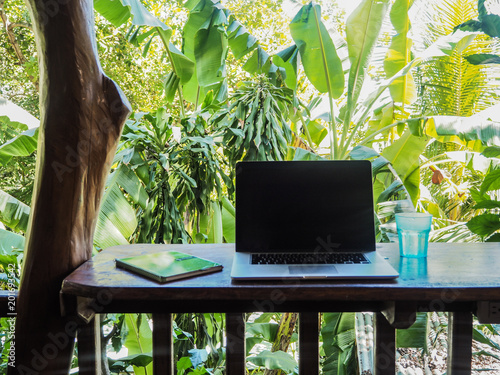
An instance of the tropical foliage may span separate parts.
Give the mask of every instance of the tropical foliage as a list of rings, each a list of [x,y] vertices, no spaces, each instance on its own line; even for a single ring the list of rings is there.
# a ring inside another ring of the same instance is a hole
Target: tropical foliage
[[[234,242],[233,171],[237,160],[368,159],[373,165],[378,241],[391,241],[394,235],[393,213],[404,210],[422,210],[434,214],[434,241],[498,241],[500,237],[498,156],[500,131],[496,91],[498,15],[490,13],[484,1],[451,0],[426,5],[413,17],[413,0],[363,0],[343,23],[340,12],[331,2],[302,4],[297,1],[240,1],[196,0],[144,4],[137,0],[95,0],[97,45],[105,72],[123,88],[135,111],[127,121],[107,184],[97,225],[94,245],[96,252],[116,244],[143,243]],[[15,120],[12,112],[0,113],[0,223],[0,266],[21,262],[30,204],[38,131]],[[27,13],[16,0],[0,3],[6,35],[1,34],[0,46],[20,64],[15,66],[1,58],[1,93],[36,115],[38,75],[34,55],[34,43]],[[223,314],[183,314],[175,317],[175,347],[178,374],[222,374],[225,365]],[[247,317],[247,366],[254,374],[295,373],[297,365],[295,351],[297,314],[258,314]],[[351,374],[370,365],[370,359],[356,349],[371,317],[348,313],[331,313],[321,316],[321,362],[324,374]],[[111,353],[127,348],[127,354],[103,360],[104,368],[112,372],[151,373],[150,316],[116,314],[103,319],[103,335]],[[429,319],[424,313],[410,331],[398,333],[398,347],[420,347],[428,353]],[[494,347],[487,335],[496,333],[495,327],[477,327],[475,339]],[[296,11],[289,19],[282,13],[282,5]],[[260,19],[244,12],[251,5]]]

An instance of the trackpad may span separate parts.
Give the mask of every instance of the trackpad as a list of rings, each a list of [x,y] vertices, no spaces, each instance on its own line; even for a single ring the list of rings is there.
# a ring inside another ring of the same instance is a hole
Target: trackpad
[[[292,275],[302,275],[300,274],[309,275],[326,275],[337,274],[338,272],[335,266],[329,265],[294,265],[289,267],[289,273]]]

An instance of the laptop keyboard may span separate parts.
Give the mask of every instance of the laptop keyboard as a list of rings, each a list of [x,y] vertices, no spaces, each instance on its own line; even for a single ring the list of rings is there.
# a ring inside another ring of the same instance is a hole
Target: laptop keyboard
[[[258,254],[252,254],[252,264],[265,265],[294,264],[370,264],[369,260],[361,253],[262,253]]]

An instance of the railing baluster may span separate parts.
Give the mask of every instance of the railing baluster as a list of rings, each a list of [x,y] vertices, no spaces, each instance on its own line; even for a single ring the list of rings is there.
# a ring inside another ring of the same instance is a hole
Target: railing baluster
[[[241,313],[226,313],[226,334],[227,338],[226,353],[226,375],[245,375],[246,359],[245,330],[245,324],[244,315]]]
[[[448,344],[447,373],[450,375],[466,375],[471,374],[472,339],[473,335],[473,327],[472,329],[473,320],[471,312],[449,312],[448,337]]]
[[[174,360],[173,341],[172,314],[154,313],[153,316],[153,375],[174,375]]]
[[[78,331],[77,335],[78,341],[78,352],[79,374],[82,375],[99,375],[102,373],[101,368],[101,340],[100,317],[97,313],[92,320],[87,324],[82,325]]]
[[[375,375],[394,375],[396,367],[395,358],[396,349],[395,344],[395,330],[388,322],[382,313],[378,312],[375,318],[375,356],[374,360],[375,364]]]
[[[313,312],[299,313],[299,375],[317,375],[319,372],[319,313]]]

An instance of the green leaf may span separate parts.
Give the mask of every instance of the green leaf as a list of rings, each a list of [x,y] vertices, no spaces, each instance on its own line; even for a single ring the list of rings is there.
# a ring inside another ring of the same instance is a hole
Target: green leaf
[[[371,55],[379,34],[389,4],[389,0],[363,0],[363,2],[352,12],[347,21],[346,26],[346,36],[351,66],[349,73],[347,113],[353,111],[358,99],[364,80],[366,70],[369,64]],[[346,118],[351,118],[346,113]]]
[[[489,213],[485,213],[477,216],[473,218],[466,224],[469,229],[474,233],[482,237],[486,237],[492,234],[496,231],[500,229],[500,217],[497,215]]]
[[[323,349],[326,356],[323,367],[323,373],[326,375],[336,375],[340,374],[345,375],[351,374],[356,372],[355,368],[356,364],[352,359],[355,357],[355,313],[325,313],[323,316],[324,320],[321,330],[321,335],[323,339]]]
[[[212,237],[211,243],[223,243],[223,229],[221,209],[219,202],[211,202],[211,207],[212,211],[211,218],[210,237]]]
[[[193,75],[195,67],[195,64],[171,43],[167,43],[168,47],[169,57],[172,63],[175,73],[179,79],[182,85],[186,83],[190,80]]]
[[[293,19],[290,25],[291,34],[299,50],[304,70],[308,78],[317,90],[323,93],[328,92],[330,96],[337,98],[341,96],[344,90],[344,75],[341,61],[337,54],[334,44],[326,28],[321,20],[321,10],[320,6],[312,2],[303,6]]]
[[[476,34],[465,32],[457,32],[440,38],[415,58],[395,75],[385,80],[374,90],[370,94],[360,106],[353,121],[355,123],[363,123],[369,115],[372,107],[383,92],[397,79],[407,74],[413,69],[421,64],[428,59],[435,57],[448,56],[457,50],[466,48],[474,38]]]
[[[481,31],[482,31],[486,34],[491,37],[497,38],[500,37],[500,16],[495,14],[487,14],[482,17],[481,18]]]
[[[177,361],[176,365],[177,371],[183,373],[180,371],[184,371],[192,367],[192,365],[191,361],[189,357],[182,357]]]
[[[294,45],[279,52],[272,58],[273,62],[276,66],[284,68],[286,73],[285,83],[290,89],[295,90],[297,86],[297,72],[298,58],[299,52],[297,47],[298,46]]]
[[[166,100],[168,103],[172,103],[175,98],[179,85],[180,80],[178,76],[176,75],[174,71],[172,71],[166,78],[164,87],[165,89],[165,96]]]
[[[221,26],[227,22],[225,13],[220,9],[220,4],[216,4],[211,1],[188,1],[185,5],[190,11],[189,17],[183,28],[183,53],[187,58],[195,63],[195,67],[194,72],[190,79],[183,86],[183,94],[185,99],[193,103],[198,103],[202,102],[205,95],[208,90],[202,87],[207,84],[222,81],[225,75],[225,59],[227,51],[227,39],[223,34]],[[204,68],[208,69],[205,74]]]
[[[280,351],[272,352],[267,350],[260,352],[257,356],[249,357],[247,360],[257,366],[262,366],[268,369],[274,370],[275,369],[279,369],[289,373],[293,371],[298,365],[296,361],[290,354]]]
[[[218,27],[212,26],[207,28],[200,28],[195,37],[195,57],[198,82],[200,86],[207,86],[221,81],[225,76],[225,61],[227,49],[227,40]]]
[[[114,183],[107,188],[104,194],[96,226],[96,231],[94,237],[94,244],[102,249],[112,246],[124,244],[128,244],[127,238],[130,237],[137,227],[137,219],[134,211],[116,183]]]
[[[490,146],[492,147],[487,147],[487,148],[483,150],[482,155],[489,158],[494,157],[499,157],[500,155],[500,146]]]
[[[500,345],[498,344],[493,340],[489,337],[484,334],[481,330],[476,327],[474,327],[473,332],[473,339],[481,343],[489,346],[497,350],[500,350]]]
[[[378,195],[376,202],[378,204],[388,201],[391,197],[400,191],[404,190],[404,185],[399,180],[395,180],[383,191]]]
[[[126,314],[125,321],[128,331],[128,335],[124,345],[128,350],[129,355],[141,354],[146,355],[152,353],[152,332],[149,326],[146,314]],[[134,373],[138,375],[143,375],[152,374],[152,364],[148,364],[147,367],[140,367],[134,366]]]
[[[6,99],[0,96],[0,124],[4,124],[11,125],[16,128],[24,130],[38,128],[40,124],[39,120],[21,107]]]
[[[500,189],[500,170],[496,169],[498,170],[493,170],[488,173],[485,177],[482,184],[481,183],[480,193],[484,193],[486,192]]]
[[[307,126],[311,139],[317,147],[321,143],[326,136],[327,136],[328,132],[327,128],[322,125],[316,121],[309,121],[306,126]]]
[[[354,147],[352,151],[350,153],[350,157],[355,160],[365,160],[370,159],[376,157],[380,156],[379,155],[376,151],[371,148],[364,146],[359,145],[359,146]]]
[[[37,148],[38,134],[38,128],[34,128],[23,132],[23,133],[1,145],[0,146],[0,164],[6,164],[12,157],[21,156],[28,156],[32,154]]]
[[[409,16],[409,9],[414,1],[407,0],[396,0],[390,11],[390,18],[397,34],[393,37],[384,61],[384,69],[388,78],[390,78],[406,66],[411,61],[411,53],[412,41],[407,35],[411,27]],[[394,101],[406,104],[412,104],[417,98],[416,86],[411,73],[406,75],[395,80],[389,87],[391,95]]]
[[[24,250],[25,238],[18,234],[2,229],[0,229],[0,253],[11,254],[13,249],[17,249]]]
[[[227,197],[223,196],[221,199],[222,203],[221,216],[222,214],[222,220],[223,236],[227,243],[235,243],[235,211],[234,207],[231,203]]]
[[[126,22],[132,17],[132,25],[145,26],[159,27],[165,30],[170,30],[170,28],[149,12],[139,0],[94,0],[94,9],[98,12],[116,27],[120,26]]]
[[[229,47],[234,55],[235,59],[239,60],[253,50],[258,46],[258,40],[254,36],[250,34],[242,24],[232,16],[230,18],[230,24],[227,29]]]
[[[125,362],[130,364],[131,365],[135,366],[144,367],[150,364],[153,360],[151,351],[150,353],[128,355],[128,356],[120,358],[119,361]]]
[[[251,334],[255,336],[260,336],[265,340],[272,343],[276,338],[279,328],[279,324],[275,323],[247,323],[247,330],[246,328],[247,333]]]
[[[500,64],[500,56],[492,54],[474,54],[465,57],[469,63],[474,64],[472,65],[493,64]]]
[[[417,313],[416,321],[410,328],[406,329],[398,329],[396,332],[396,346],[399,348],[426,348],[427,328],[427,321],[428,313]]]
[[[487,238],[485,242],[500,242],[500,233],[496,233],[491,236]]]
[[[202,364],[204,364],[208,357],[208,352],[204,349],[192,349],[188,350],[191,362],[193,367],[195,368]]]
[[[476,151],[481,151],[486,147],[500,144],[500,122],[490,120],[486,118],[480,112],[470,117],[446,116],[434,116],[426,119],[425,128],[426,134],[432,136],[442,143],[447,142],[453,142],[465,146],[470,149]]]
[[[26,233],[28,226],[30,211],[30,207],[26,205],[12,196],[0,189],[0,222],[12,229]]]
[[[429,142],[429,140],[425,137],[418,137],[411,135],[409,131],[408,131],[403,134],[403,136],[389,146],[384,149],[381,155],[389,161],[393,166],[398,175],[403,182],[415,205],[415,203],[419,194],[420,177],[419,172],[419,157]]]
[[[474,20],[469,20],[465,22],[461,24],[460,24],[454,28],[455,31],[458,30],[469,32],[475,32],[482,31],[482,24],[480,21]]]
[[[500,208],[500,201],[494,200],[485,200],[483,201],[478,203],[472,208],[477,209],[491,209]]]
[[[115,182],[127,192],[135,203],[139,204],[143,209],[146,209],[148,201],[148,195],[141,182],[137,175],[125,165],[122,164],[117,170],[113,172],[113,181]]]
[[[270,56],[262,47],[258,46],[251,56],[246,62],[243,66],[244,70],[252,74],[257,73],[267,73],[266,67],[270,66]]]

